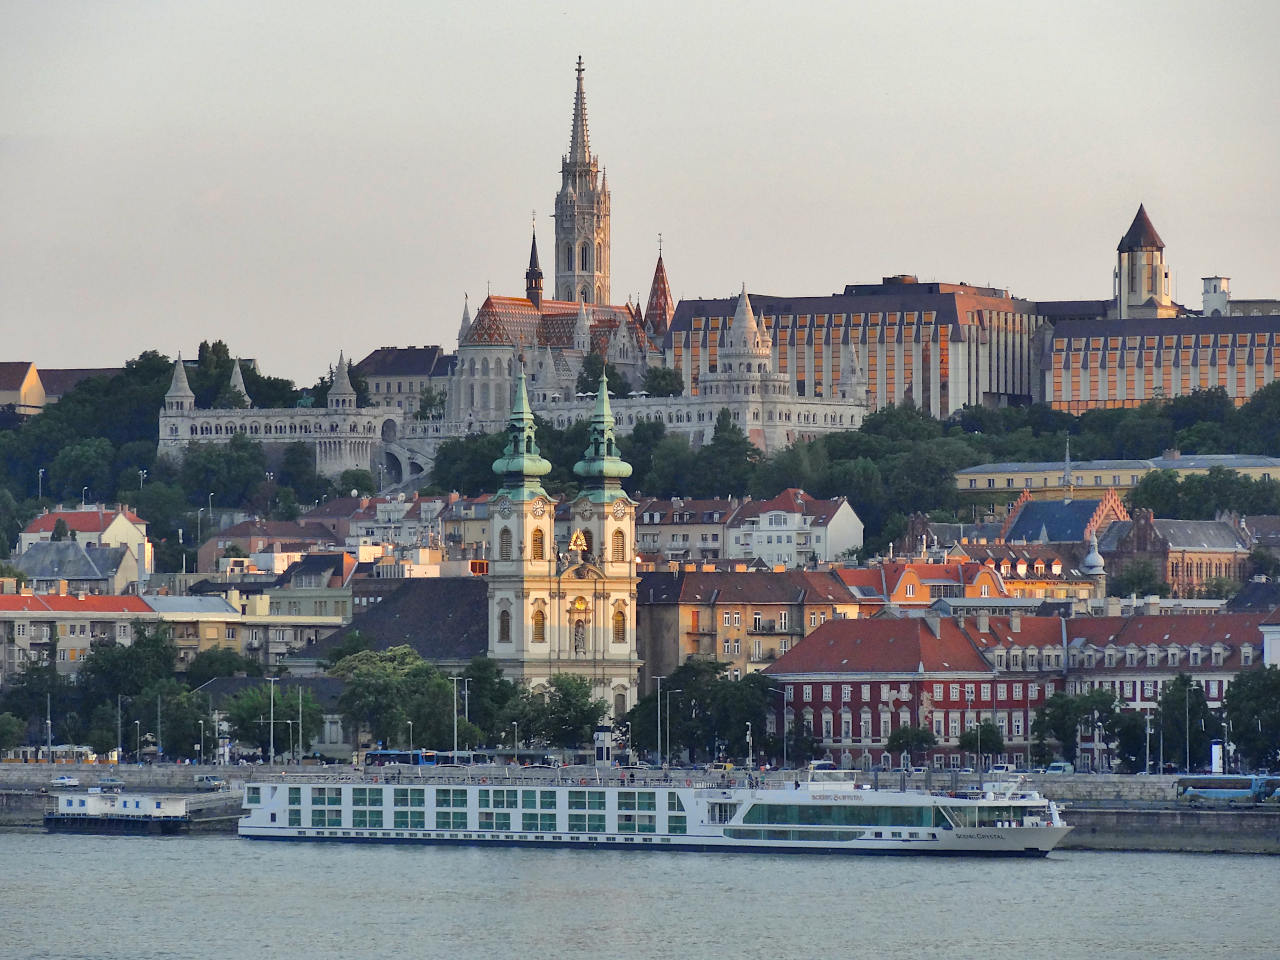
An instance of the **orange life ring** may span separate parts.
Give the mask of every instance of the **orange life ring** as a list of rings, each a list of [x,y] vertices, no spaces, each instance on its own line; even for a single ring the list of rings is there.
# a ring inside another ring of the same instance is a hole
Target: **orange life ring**
[[[586,778],[581,778],[579,781],[579,785],[585,785],[588,783],[587,782]]]
[[[482,784],[487,784],[488,782],[488,778],[486,777],[482,777],[478,780]]]
[[[371,782],[376,783],[380,782],[379,781],[379,776],[375,775],[371,777]]]
[[[691,787],[692,785],[692,780],[690,779],[686,779],[685,784],[686,787]]]

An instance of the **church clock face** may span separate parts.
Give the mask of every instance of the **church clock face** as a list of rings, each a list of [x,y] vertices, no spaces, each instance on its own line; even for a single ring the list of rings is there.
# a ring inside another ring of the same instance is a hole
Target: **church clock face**
[[[540,499],[534,502],[531,509],[532,515],[539,518],[544,515],[546,507],[545,503]]]
[[[624,518],[626,511],[626,506],[623,500],[620,499],[614,502],[612,513],[615,520],[621,520]]]
[[[498,509],[499,514],[503,519],[507,519],[511,517],[513,513],[513,508],[509,499],[504,498],[499,504]]]

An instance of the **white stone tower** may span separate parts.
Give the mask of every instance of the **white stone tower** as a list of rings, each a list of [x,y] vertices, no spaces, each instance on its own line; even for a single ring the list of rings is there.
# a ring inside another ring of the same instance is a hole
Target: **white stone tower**
[[[590,153],[583,79],[583,64],[580,56],[577,65],[577,82],[569,153],[562,158],[562,186],[556,197],[555,214],[556,230],[555,277],[555,295],[558,300],[597,303],[610,303],[610,198],[606,175],[601,171],[597,157]]]

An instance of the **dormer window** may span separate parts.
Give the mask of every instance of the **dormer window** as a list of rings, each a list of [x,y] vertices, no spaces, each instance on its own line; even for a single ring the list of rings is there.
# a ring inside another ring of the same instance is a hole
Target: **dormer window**
[[[1253,662],[1253,646],[1246,644],[1241,647],[1241,666],[1251,666]]]
[[[1136,650],[1129,649],[1131,650],[1126,651],[1126,666],[1131,667],[1137,666],[1138,654]]]

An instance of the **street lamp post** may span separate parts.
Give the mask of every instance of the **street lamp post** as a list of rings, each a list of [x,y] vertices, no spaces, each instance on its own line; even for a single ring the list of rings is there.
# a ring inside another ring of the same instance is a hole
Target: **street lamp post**
[[[407,720],[408,734],[408,748],[411,755],[413,752],[413,720]]]
[[[518,766],[518,749],[519,745],[518,730],[518,721],[512,721],[513,731],[513,764]]]
[[[1189,679],[1184,689],[1184,737],[1185,759],[1184,772],[1190,775],[1189,748],[1189,696],[1191,683]]]
[[[87,506],[87,493],[88,487],[86,485],[82,487],[82,507]]]
[[[671,694],[684,692],[680,689],[669,689],[666,692],[667,701],[666,708],[666,752],[663,756],[664,766],[669,767],[670,756],[670,716],[671,712],[670,703],[670,698]]]
[[[661,702],[662,691],[661,690],[661,681],[665,678],[662,676],[655,676],[655,680],[657,685],[656,702],[655,739],[657,746],[656,754],[661,765],[662,749]]]
[[[267,680],[269,684],[270,696],[269,740],[269,753],[268,764],[274,763],[274,687],[279,677],[268,677]]]
[[[453,744],[454,762],[457,762],[458,742],[458,682],[460,678],[456,675],[450,677],[453,688]]]
[[[135,763],[140,764],[141,762],[140,749],[140,720],[134,720],[135,728]]]
[[[752,722],[746,721],[746,741],[748,749],[748,770],[754,770],[752,731]]]
[[[38,471],[38,501],[43,499],[43,495],[42,491],[43,487],[43,478],[46,472],[46,468],[40,467]]]
[[[205,735],[205,721],[201,719],[198,721],[200,729],[200,744],[198,754],[199,754],[198,759],[201,765],[203,764]]]

